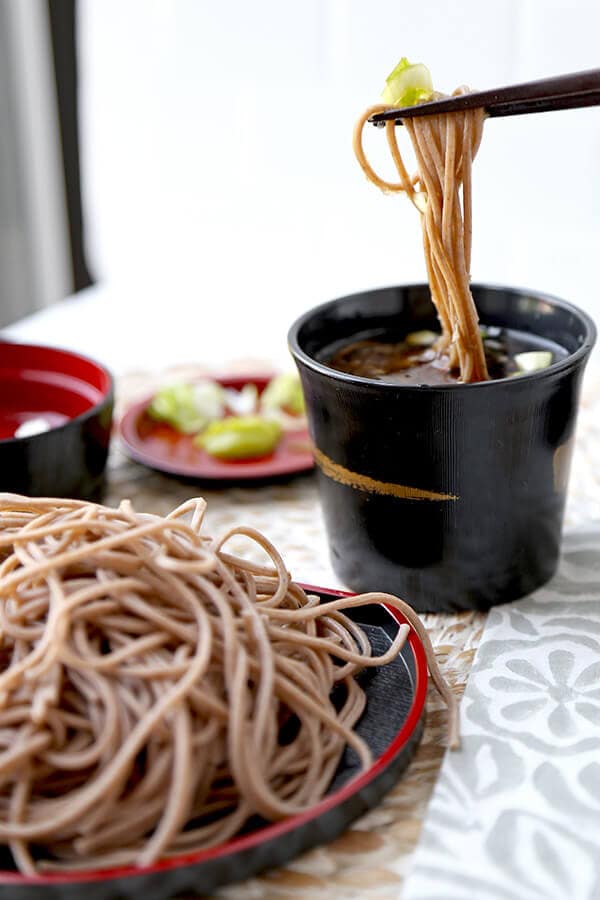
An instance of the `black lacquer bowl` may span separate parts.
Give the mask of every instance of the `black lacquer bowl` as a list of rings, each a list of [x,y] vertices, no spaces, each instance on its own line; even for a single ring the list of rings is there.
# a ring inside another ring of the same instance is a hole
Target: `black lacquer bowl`
[[[87,358],[71,352],[43,346],[0,342],[0,491],[36,496],[49,496],[88,499],[100,499],[110,439],[113,404],[113,382],[108,370]],[[47,430],[24,437],[17,436],[27,424],[41,423]]]
[[[265,868],[280,865],[307,849],[335,838],[355,819],[377,804],[396,782],[410,761],[422,735],[428,676],[425,649],[412,628],[401,652],[389,665],[365,670],[359,678],[367,696],[366,710],[355,728],[372,750],[373,764],[360,773],[356,756],[348,749],[342,758],[332,785],[324,799],[304,813],[273,824],[253,822],[243,834],[220,846],[167,859],[145,868],[124,867],[120,869],[50,874],[31,878],[12,871],[8,851],[0,852],[0,900],[166,900],[192,892],[206,895],[220,885],[246,878]],[[344,612],[366,630],[374,653],[379,655],[387,649],[405,618],[397,611],[376,604]],[[308,591],[327,600],[344,594],[304,585]]]
[[[396,334],[438,327],[427,285],[411,285],[361,292],[326,303],[306,313],[291,328],[288,340],[302,379],[334,569],[354,591],[382,590],[401,595],[420,612],[485,608],[523,596],[550,579],[557,564],[581,380],[595,337],[595,326],[586,314],[564,301],[535,292],[482,285],[471,286],[482,323],[529,333],[560,345],[567,354],[547,368],[524,376],[474,384],[448,384],[434,387],[401,385],[354,376],[331,369],[322,361],[327,349],[356,335],[387,330]]]

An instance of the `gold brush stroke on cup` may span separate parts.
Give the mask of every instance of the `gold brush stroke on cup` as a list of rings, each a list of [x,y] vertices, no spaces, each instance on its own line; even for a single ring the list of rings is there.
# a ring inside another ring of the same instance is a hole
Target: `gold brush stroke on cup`
[[[380,481],[365,475],[354,472],[335,462],[316,447],[313,448],[316,463],[324,474],[339,483],[368,492],[392,496],[403,499],[441,501],[455,501],[459,499],[456,495],[446,494],[394,483]]]

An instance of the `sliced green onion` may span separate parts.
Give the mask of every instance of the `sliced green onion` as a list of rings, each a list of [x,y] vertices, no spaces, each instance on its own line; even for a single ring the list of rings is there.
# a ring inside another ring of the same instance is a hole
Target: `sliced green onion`
[[[502,336],[503,329],[497,326],[493,326],[479,325],[479,329],[482,339],[485,340],[499,338]]]
[[[250,459],[267,455],[273,451],[281,437],[282,427],[275,421],[256,416],[232,417],[210,423],[205,430],[194,439],[194,443],[210,455],[222,459]]]
[[[516,364],[521,372],[532,372],[546,368],[551,365],[553,356],[552,352],[548,351],[531,351],[514,355],[514,360]]]
[[[410,64],[407,58],[403,57],[386,80],[386,85],[382,93],[383,102],[392,106],[405,107],[414,105],[431,99],[433,92],[433,85],[429,70],[422,64]]]
[[[187,434],[199,433],[211,420],[222,417],[224,410],[224,392],[221,386],[212,381],[206,380],[192,384],[186,383],[167,385],[156,393],[147,409],[148,415],[155,420],[164,421],[180,432]]]
[[[409,346],[420,347],[427,347],[432,345],[437,339],[439,335],[429,330],[423,330],[410,333],[405,337],[405,341]]]
[[[299,377],[293,373],[287,373],[275,377],[268,383],[261,396],[260,401],[261,409],[266,411],[285,410],[294,415],[302,415],[305,410],[304,398]]]

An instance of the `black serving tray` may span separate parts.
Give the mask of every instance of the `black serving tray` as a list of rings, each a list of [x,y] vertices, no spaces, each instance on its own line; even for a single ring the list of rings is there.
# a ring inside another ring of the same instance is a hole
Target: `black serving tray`
[[[301,814],[273,824],[261,824],[220,846],[163,860],[151,866],[51,874],[35,877],[23,876],[14,870],[7,850],[0,850],[0,899],[5,900],[80,900],[169,900],[187,892],[206,894],[223,884],[244,879],[266,868],[280,866],[307,849],[332,840],[348,827],[350,823],[378,803],[397,781],[411,759],[422,734],[428,675],[424,647],[412,628],[400,655],[389,665],[366,670],[360,677],[368,699],[366,710],[357,726],[357,732],[369,743],[374,760],[369,769],[361,772],[353,752],[346,750],[327,796],[317,804]],[[380,654],[388,647],[404,618],[399,612],[375,604],[345,612],[367,630],[375,654]],[[344,594],[304,585],[307,590],[327,600]]]

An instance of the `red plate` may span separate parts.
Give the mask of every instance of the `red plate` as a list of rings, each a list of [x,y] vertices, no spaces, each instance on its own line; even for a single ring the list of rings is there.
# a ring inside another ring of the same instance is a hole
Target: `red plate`
[[[193,444],[193,436],[181,434],[167,424],[157,422],[145,413],[151,400],[151,396],[130,407],[122,418],[120,427],[121,437],[129,456],[133,459],[155,469],[171,474],[199,479],[227,481],[265,479],[307,471],[313,468],[314,462],[310,447],[310,439],[306,427],[285,433],[272,454],[258,459],[225,461],[212,457]],[[264,376],[215,377],[216,382],[225,387],[239,390],[247,383],[255,384],[260,395],[271,378]]]

